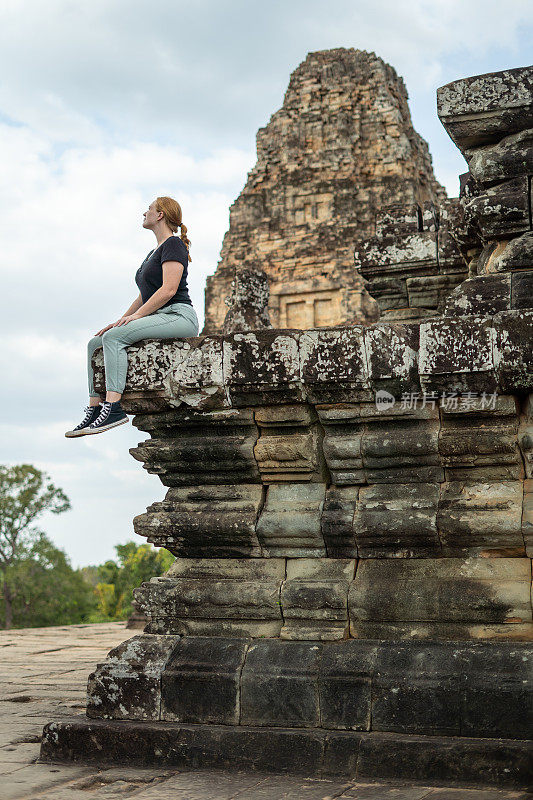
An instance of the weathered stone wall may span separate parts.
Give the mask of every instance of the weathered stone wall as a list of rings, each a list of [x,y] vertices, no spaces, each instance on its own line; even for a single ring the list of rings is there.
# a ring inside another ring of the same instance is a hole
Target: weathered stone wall
[[[491,313],[532,305],[533,289],[533,221],[532,204],[533,148],[533,66],[459,80],[440,88],[437,93],[438,115],[469,164],[468,190],[461,200],[464,224],[459,236],[463,238],[463,247],[470,248],[472,278],[458,289],[450,299],[447,309],[454,314]]]
[[[133,348],[124,407],[139,411],[132,422],[151,437],[130,451],[169,488],[165,498],[134,519],[135,531],[178,555],[168,574],[143,584],[135,596],[150,621],[145,633],[116,651],[89,677],[88,721],[68,723],[46,735],[44,753],[74,753],[87,737],[117,758],[125,758],[125,739],[137,758],[180,765],[196,763],[351,775],[443,776],[453,780],[523,786],[530,770],[531,686],[533,511],[533,348],[533,309],[524,308],[484,317],[439,318],[420,324],[390,324],[311,331],[263,330],[173,343],[172,359],[162,348],[160,365],[150,342]],[[280,766],[279,753],[290,753]]]
[[[124,757],[128,744],[143,762],[303,770],[321,774],[426,777],[523,786],[531,772],[532,689],[533,425],[533,263],[522,244],[530,235],[530,157],[525,134],[509,148],[506,124],[517,138],[530,115],[522,88],[530,85],[530,70],[460,81],[440,91],[441,115],[456,140],[467,134],[471,169],[482,170],[458,203],[448,204],[431,231],[431,215],[414,213],[384,211],[378,219],[378,240],[362,248],[367,270],[388,283],[380,298],[407,296],[409,308],[433,312],[417,325],[410,321],[307,329],[268,328],[261,275],[234,284],[234,302],[255,283],[261,296],[240,316],[234,305],[226,334],[171,341],[148,340],[130,347],[124,409],[135,414],[133,424],[150,436],[130,452],[168,487],[167,495],[134,519],[135,531],[178,556],[170,571],[136,589],[136,600],[150,622],[144,633],[119,646],[90,676],[87,715],[92,719],[49,726],[44,736],[43,756],[80,754],[90,745],[109,758]],[[471,277],[451,292],[442,317],[435,313],[459,270],[458,251],[468,264]],[[474,84],[486,93],[485,103],[470,109],[463,97]],[[103,358],[100,350],[94,356],[96,388],[103,391]],[[483,170],[475,159],[483,147],[492,148]],[[500,158],[513,188],[503,186]],[[492,142],[483,140],[483,125],[487,123]],[[402,310],[397,301],[383,312]]]
[[[290,639],[383,638],[532,638],[530,497],[532,473],[533,405],[527,392],[533,380],[533,353],[521,350],[521,343],[532,339],[533,311],[522,310],[486,318],[437,319],[419,325],[380,325],[321,331],[270,331],[242,333],[173,344],[174,365],[161,353],[164,375],[173,374],[172,391],[158,389],[154,371],[150,368],[153,412],[135,415],[134,424],[152,437],[130,452],[169,487],[167,497],[134,519],[135,531],[180,557],[174,570],[135,593],[151,624],[149,630],[160,633],[244,636],[277,636]],[[179,353],[195,353],[196,395],[190,384],[190,363],[180,361]],[[147,360],[137,378],[146,382]],[[139,405],[125,395],[124,408]],[[136,385],[132,358],[130,386]]]
[[[355,243],[354,264],[367,281],[367,288],[371,296],[377,301],[380,311],[380,321],[403,321],[418,322],[442,312],[446,300],[455,287],[468,277],[466,252],[462,252],[459,242],[463,244],[464,228],[463,212],[458,199],[454,198],[434,204],[403,206],[386,206],[376,215],[376,234]]]
[[[227,308],[225,304],[235,272],[248,268],[264,270],[270,281],[269,313],[273,327],[308,328],[377,320],[377,307],[365,291],[363,279],[354,267],[353,248],[357,238],[373,236],[376,212],[385,204],[436,202],[445,198],[445,191],[434,177],[427,145],[412,127],[405,86],[392,67],[373,54],[352,49],[339,48],[311,53],[291,75],[283,106],[257,134],[257,163],[249,173],[246,185],[230,209],[230,226],[224,238],[217,271],[207,279],[204,334],[221,332]]]

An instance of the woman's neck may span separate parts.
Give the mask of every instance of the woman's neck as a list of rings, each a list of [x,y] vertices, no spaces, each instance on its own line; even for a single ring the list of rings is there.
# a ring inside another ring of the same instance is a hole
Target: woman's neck
[[[156,237],[157,241],[157,247],[164,241],[168,238],[173,235],[171,230],[165,226],[164,228],[156,229],[153,231]]]

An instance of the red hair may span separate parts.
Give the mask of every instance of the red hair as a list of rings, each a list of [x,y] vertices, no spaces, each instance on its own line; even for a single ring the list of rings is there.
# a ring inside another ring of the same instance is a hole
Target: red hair
[[[187,236],[187,229],[182,220],[182,212],[181,207],[177,201],[170,197],[156,197],[156,209],[163,214],[165,221],[172,232],[176,233],[179,227],[181,230],[180,237],[186,246],[188,253],[191,243]],[[188,258],[189,262],[193,261],[189,253]]]

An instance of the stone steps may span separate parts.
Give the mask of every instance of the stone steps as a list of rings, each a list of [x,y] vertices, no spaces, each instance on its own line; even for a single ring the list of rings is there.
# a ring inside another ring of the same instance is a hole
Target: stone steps
[[[523,740],[405,735],[394,733],[376,733],[214,725],[187,725],[156,722],[97,720],[76,717],[59,723],[49,723],[44,729],[40,759],[46,762],[79,761],[102,764],[115,763],[188,769],[209,768],[299,774],[308,776],[395,779],[423,782],[427,785],[444,781],[454,785],[528,788],[533,766],[533,749],[531,743]]]

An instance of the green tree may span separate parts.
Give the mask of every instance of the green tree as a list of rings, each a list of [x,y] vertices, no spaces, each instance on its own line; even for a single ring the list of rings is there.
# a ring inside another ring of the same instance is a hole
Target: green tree
[[[165,549],[156,550],[149,544],[138,545],[131,541],[121,545],[115,545],[118,563],[110,560],[96,568],[98,580],[95,589],[98,601],[98,610],[103,618],[122,619],[127,618],[132,613],[133,589],[138,587],[141,583],[166,572],[174,560],[174,556]]]
[[[96,606],[96,600],[92,586],[85,580],[81,571],[72,569],[64,552],[55,546],[43,533],[28,548],[26,553],[7,569],[7,579],[10,586],[11,598],[10,611],[12,623],[17,627],[37,627],[62,624],[73,624],[88,621]],[[6,617],[6,608],[5,603],[0,602],[0,616],[5,625]]]
[[[13,626],[13,605],[19,585],[18,572],[24,562],[31,558],[32,549],[40,542],[40,547],[44,547],[45,534],[33,525],[38,517],[47,511],[56,514],[63,513],[71,508],[70,501],[61,489],[54,486],[49,480],[49,476],[29,463],[11,466],[0,465],[0,576],[3,592],[3,607],[4,625],[7,630]]]

